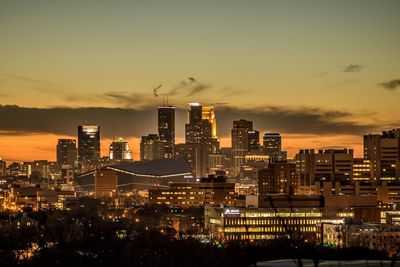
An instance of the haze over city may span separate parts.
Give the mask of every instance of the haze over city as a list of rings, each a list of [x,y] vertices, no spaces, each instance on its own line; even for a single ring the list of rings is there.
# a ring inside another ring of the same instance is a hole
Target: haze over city
[[[77,138],[77,125],[88,123],[101,125],[102,154],[106,156],[113,134],[126,138],[133,149],[133,158],[139,159],[139,137],[156,130],[157,108],[164,100],[176,106],[176,129],[177,141],[183,142],[187,103],[196,102],[214,106],[218,124],[218,133],[222,146],[229,146],[232,121],[244,118],[254,121],[254,126],[261,131],[281,132],[283,148],[292,156],[301,148],[326,148],[331,146],[353,148],[358,156],[362,156],[362,135],[399,126],[400,55],[397,50],[400,44],[398,9],[400,5],[399,1],[354,1],[338,2],[304,1],[300,4],[296,1],[202,1],[194,2],[172,1],[121,1],[117,3],[109,1],[0,1],[0,56],[1,60],[0,69],[0,156],[7,161],[26,161],[36,159],[55,160],[54,148],[58,138]]]

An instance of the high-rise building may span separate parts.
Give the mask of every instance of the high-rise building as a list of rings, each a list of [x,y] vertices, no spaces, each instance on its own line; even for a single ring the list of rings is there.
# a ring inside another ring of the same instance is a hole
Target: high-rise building
[[[140,157],[141,161],[160,159],[165,158],[166,141],[162,141],[157,134],[149,134],[146,136],[142,136],[140,146]]]
[[[285,162],[287,161],[277,161],[273,162],[270,162],[267,168],[261,169],[259,171],[258,182],[259,180],[259,195],[262,196],[269,194],[285,193],[286,194],[294,194],[297,190],[299,183],[298,176],[296,172],[296,164]]]
[[[119,162],[132,160],[132,152],[127,141],[121,138],[117,138],[119,139],[113,141],[110,146],[109,149],[109,159],[115,162]]]
[[[259,133],[260,132],[256,130],[252,130],[248,132],[248,145],[249,151],[258,151],[260,148]]]
[[[175,155],[183,156],[188,162],[197,177],[204,177],[209,169],[208,162],[208,155],[219,152],[219,140],[216,134],[216,119],[213,107],[204,107],[199,103],[189,103],[190,108],[188,111],[188,122],[185,126],[185,145],[181,144],[179,146],[179,151]],[[195,155],[195,159],[188,156]]]
[[[95,125],[82,125],[78,127],[78,161],[80,166],[83,171],[94,169],[98,160],[100,159],[100,127]]]
[[[373,168],[372,180],[377,182],[382,181],[400,181],[400,128],[388,131],[384,131],[381,135],[375,134],[364,135],[364,158],[369,160]]]
[[[263,147],[264,153],[270,157],[270,159],[275,160],[286,160],[286,155],[287,154],[282,151],[281,140],[281,135],[278,133],[265,133],[263,136]]]
[[[204,135],[204,129],[202,117],[202,105],[198,103],[189,103],[190,109],[188,112],[188,122],[185,126],[185,143],[189,144],[202,143],[203,143]],[[210,132],[210,136],[211,134],[211,127],[208,127]]]
[[[63,165],[67,165],[74,166],[76,161],[77,161],[77,153],[76,140],[74,139],[58,139],[58,142],[56,150],[57,150],[57,162],[60,166]]]
[[[159,137],[161,141],[165,141],[165,153],[164,157],[167,158],[171,158],[173,155],[173,149],[175,142],[175,107],[171,106],[163,106],[158,108],[158,131]]]
[[[246,119],[242,119],[237,121],[233,121],[233,127],[231,131],[232,153],[232,161],[233,165],[231,178],[236,179],[240,172],[240,169],[244,162],[245,155],[249,152],[249,132],[253,131],[253,122],[245,120]]]
[[[213,106],[203,106],[202,109],[202,119],[205,120],[209,121],[209,122],[211,125],[211,135],[213,138],[217,138],[217,123],[215,114]]]
[[[208,145],[199,143],[195,144],[186,143],[184,144],[175,144],[175,157],[180,157],[184,158],[190,167],[191,168],[193,177],[197,178],[201,178],[206,176],[208,167],[208,155],[209,157]]]
[[[209,131],[203,131],[208,134],[205,137],[205,141],[210,145],[211,153],[218,153],[220,149],[220,144],[219,139],[217,135],[217,124],[215,112],[213,106],[203,106],[202,109],[202,115],[203,125],[207,130],[209,126],[210,128],[211,126],[211,136],[209,135]]]

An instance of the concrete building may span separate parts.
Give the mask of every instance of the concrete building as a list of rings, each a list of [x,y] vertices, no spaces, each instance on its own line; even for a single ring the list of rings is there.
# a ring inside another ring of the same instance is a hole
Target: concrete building
[[[58,143],[56,149],[57,155],[57,162],[60,166],[63,165],[67,165],[74,166],[77,161],[77,153],[76,140],[74,139],[58,139]]]
[[[132,160],[132,152],[127,141],[121,138],[118,138],[112,142],[109,148],[109,159],[114,162],[119,162],[128,161]]]
[[[166,141],[162,141],[157,134],[149,134],[146,136],[142,136],[140,144],[140,160],[143,161],[153,160],[165,158],[166,152],[167,147],[168,149],[168,145]]]
[[[313,185],[322,181],[328,181],[333,182],[337,181],[350,183],[352,180],[353,156],[353,149],[335,149],[319,150],[316,154],[314,149],[307,149],[305,150],[300,150],[298,154],[295,156],[296,164],[296,171],[300,178],[300,189]]]
[[[187,143],[183,144],[175,144],[175,157],[180,157],[186,160],[192,172],[193,177],[198,178],[205,177],[208,172],[208,165],[209,147],[207,144],[193,143]]]
[[[373,167],[370,161],[370,160],[362,158],[354,158],[353,160],[352,173],[352,181],[355,182],[372,182],[371,177],[373,177]]]
[[[241,168],[237,182],[242,185],[253,185],[258,186],[259,176],[259,170],[267,167],[268,165],[269,157],[265,155],[253,154],[247,154],[246,156],[245,154],[244,162]]]
[[[195,206],[218,205],[224,204],[223,205],[234,206],[235,183],[227,183],[225,178],[211,176],[207,178],[202,178],[199,182],[185,183],[171,183],[169,189],[149,189],[149,204],[167,205],[171,207],[188,207]]]
[[[245,120],[246,119],[242,119],[237,121],[233,121],[233,127],[231,131],[232,155],[232,174],[231,178],[237,179],[240,172],[241,167],[243,164],[245,159],[245,155],[247,155],[249,151],[249,132],[253,130],[253,122]]]
[[[98,169],[95,171],[94,178],[95,176],[94,183],[94,188],[95,186],[94,194],[95,198],[114,198],[117,196],[117,192],[118,178],[116,171],[104,168],[102,169]]]
[[[295,209],[297,210],[283,209],[277,211],[270,209],[244,208],[222,208],[207,206],[205,208],[205,230],[211,237],[221,241],[240,240],[254,241],[279,238],[292,237],[296,233],[301,233],[311,241],[316,239],[317,224],[321,222],[322,216],[322,212],[314,209]]]
[[[276,161],[274,162],[270,162],[267,168],[260,169],[258,177],[259,193],[261,195],[273,194],[280,193],[290,194],[294,194],[298,191],[299,181],[298,176],[296,172],[296,165],[285,161]]]
[[[384,131],[381,135],[377,134],[372,134],[364,135],[364,158],[370,161],[372,168],[373,166],[371,181],[400,181],[400,128],[388,131]]]
[[[283,151],[282,150],[282,139],[280,134],[278,133],[265,133],[263,136],[263,153],[268,156],[271,158],[269,159],[283,161],[287,159],[287,153]]]
[[[331,197],[307,196],[270,195],[260,198],[264,207],[249,207],[245,208],[229,207],[213,207],[209,206],[205,207],[205,230],[212,237],[223,241],[230,240],[251,240],[255,241],[260,240],[280,238],[290,238],[295,239],[300,235],[311,243],[318,243],[322,242],[321,223],[343,223],[346,218],[351,219],[376,220],[376,215],[379,215],[379,211],[371,215],[364,212],[376,207],[376,198],[372,197],[359,197],[337,196]],[[254,199],[258,196],[250,196]]]

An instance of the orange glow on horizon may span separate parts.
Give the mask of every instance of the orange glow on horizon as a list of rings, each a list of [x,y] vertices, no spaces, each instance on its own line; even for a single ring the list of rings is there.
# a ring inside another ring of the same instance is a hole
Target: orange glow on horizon
[[[50,134],[30,134],[26,135],[17,135],[11,136],[3,135],[0,139],[0,157],[9,162],[17,161],[18,162],[38,160],[42,159],[52,161],[56,161],[56,146],[59,138],[77,138],[69,136]],[[354,157],[362,157],[362,137],[348,135],[328,136],[309,135],[297,134],[282,134],[282,149],[288,151],[289,157],[293,157],[299,149],[306,148],[312,148],[316,149],[323,148],[354,148]],[[134,137],[126,138],[133,153],[133,160],[139,160],[140,156],[140,138]],[[101,138],[101,156],[108,156],[109,150],[109,146],[112,142],[112,138]],[[220,137],[221,147],[229,147],[231,143],[230,137]],[[175,143],[183,143],[185,138],[177,137]]]

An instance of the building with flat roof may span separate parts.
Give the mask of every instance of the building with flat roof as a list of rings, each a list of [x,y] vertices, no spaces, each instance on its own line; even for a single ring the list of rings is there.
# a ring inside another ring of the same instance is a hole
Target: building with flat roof
[[[94,193],[95,198],[115,198],[117,195],[118,176],[116,172],[117,171],[115,171],[111,169],[103,168],[101,169],[97,169],[94,174],[95,179],[94,184],[95,188]]]
[[[173,150],[175,142],[175,106],[164,106],[158,107],[158,135],[160,140],[164,142],[165,149],[163,151],[164,153],[163,158],[170,158],[174,156]]]
[[[183,183],[171,183],[168,189],[161,188],[153,189],[149,189],[149,204],[167,205],[173,207],[187,207],[194,206],[217,205],[225,205],[232,206],[234,205],[235,185],[234,183],[227,183],[225,178],[219,177],[210,177],[208,178],[202,178],[199,182]]]
[[[100,158],[100,126],[94,125],[79,125],[78,128],[78,161],[79,165],[83,172],[95,169],[97,163]]]

